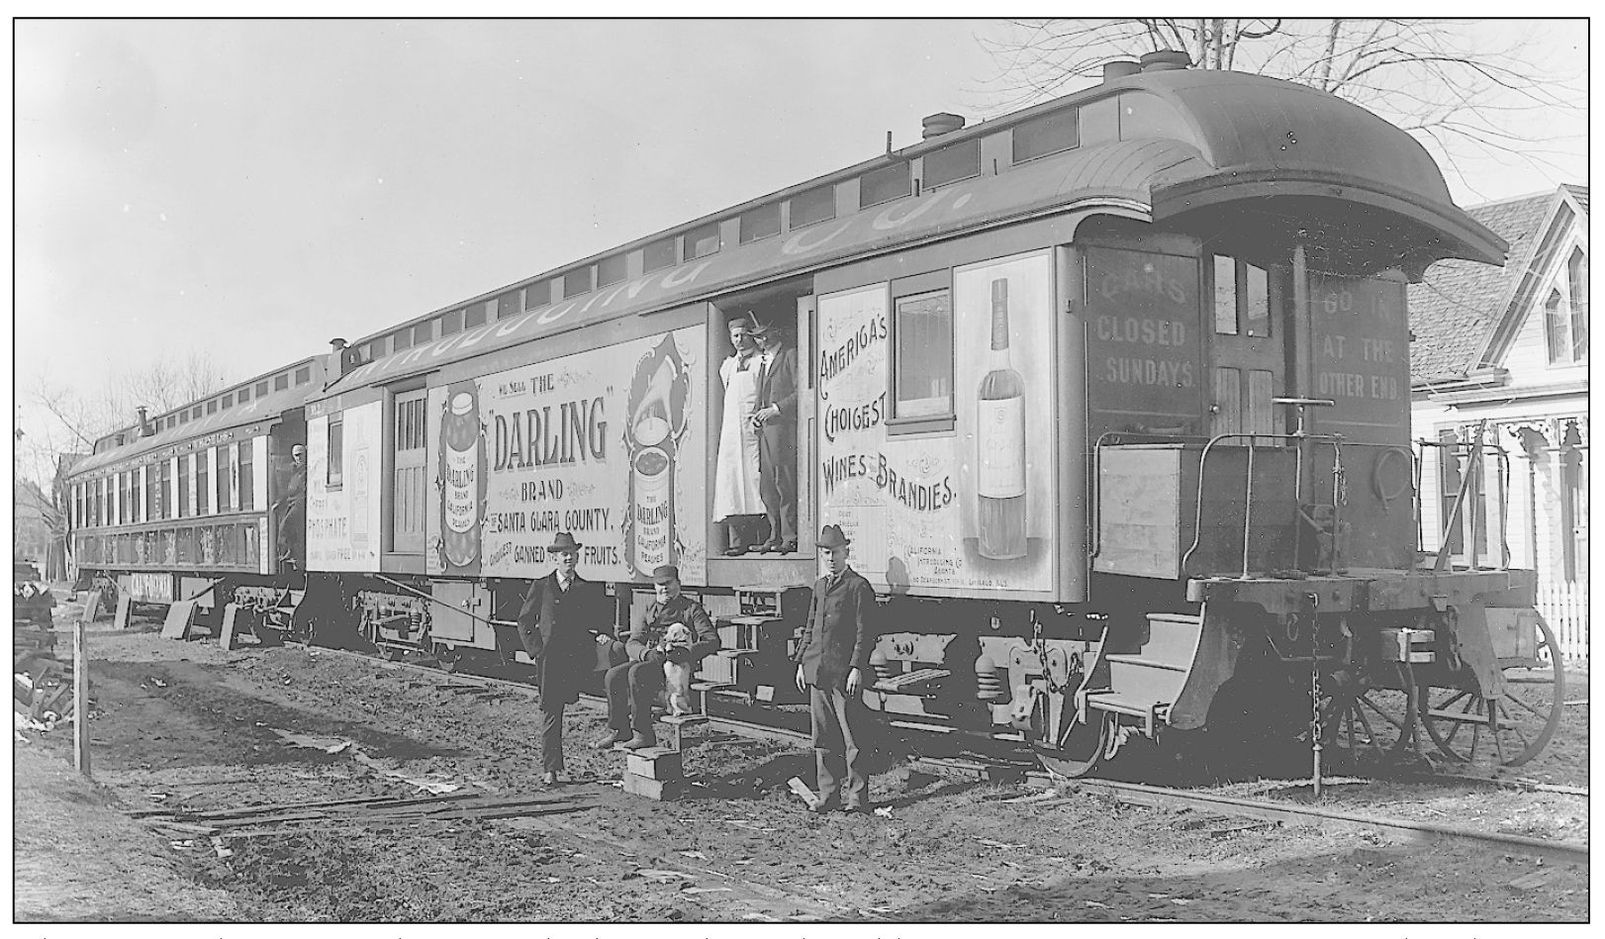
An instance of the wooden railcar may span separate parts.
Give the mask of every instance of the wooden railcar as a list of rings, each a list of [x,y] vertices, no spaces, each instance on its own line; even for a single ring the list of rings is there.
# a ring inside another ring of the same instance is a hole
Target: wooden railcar
[[[1409,435],[1407,284],[1445,257],[1503,264],[1505,244],[1454,206],[1436,164],[1411,136],[1364,110],[1306,87],[1239,73],[1188,69],[1185,54],[1164,52],[1110,66],[1099,86],[968,128],[954,115],[932,115],[921,142],[424,315],[338,350],[303,413],[311,461],[306,561],[309,628],[398,651],[519,657],[509,624],[527,580],[551,570],[544,547],[560,529],[583,541],[581,575],[608,583],[620,627],[644,600],[650,569],[671,562],[719,620],[726,648],[702,666],[710,685],[761,700],[785,700],[791,644],[820,560],[810,540],[822,523],[840,524],[885,603],[868,704],[898,722],[1029,740],[1058,772],[1083,773],[1133,739],[1188,742],[1187,752],[1244,764],[1290,741],[1348,759],[1415,757],[1429,739],[1442,757],[1522,762],[1543,746],[1559,717],[1561,675],[1548,631],[1532,608],[1534,575],[1497,563],[1464,570],[1419,552],[1418,461]],[[799,544],[789,552],[727,555],[715,510],[732,320],[784,329],[799,361],[795,428]],[[1478,450],[1465,458],[1496,487],[1500,454]]]

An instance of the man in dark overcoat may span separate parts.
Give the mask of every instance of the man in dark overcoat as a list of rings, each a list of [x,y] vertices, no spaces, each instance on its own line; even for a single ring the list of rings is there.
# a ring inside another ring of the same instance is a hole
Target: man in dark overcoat
[[[764,503],[770,527],[769,538],[757,551],[766,552],[795,553],[798,548],[797,517],[797,357],[795,348],[787,346],[779,326],[760,323],[752,330],[760,345],[760,372],[757,398],[753,420],[759,431],[760,495]]]
[[[656,746],[651,707],[665,686],[664,661],[691,664],[718,650],[720,643],[713,623],[701,604],[682,593],[678,568],[672,565],[661,565],[653,571],[655,599],[645,607],[642,616],[633,624],[627,646],[630,661],[610,668],[604,678],[609,708],[609,724],[612,732],[598,744],[599,749],[608,749],[619,744],[630,750]],[[672,648],[666,652],[660,648],[666,631],[674,623],[686,624],[694,639],[690,648]]]
[[[596,646],[599,639],[606,639],[611,631],[611,609],[602,584],[585,580],[576,575],[580,546],[570,532],[558,532],[549,550],[556,562],[554,573],[531,582],[517,620],[518,632],[525,651],[537,668],[540,693],[538,712],[542,742],[543,780],[554,785],[563,771],[562,726],[565,706],[578,700],[582,677],[594,670],[597,659]]]
[[[861,696],[870,672],[869,659],[875,645],[876,594],[868,581],[847,565],[849,541],[837,525],[825,525],[817,546],[828,554],[829,573],[815,582],[808,617],[798,646],[796,680],[799,689],[808,692],[820,801],[813,811],[822,812],[840,808],[852,812],[869,812],[868,779],[861,763],[866,743],[867,710]]]

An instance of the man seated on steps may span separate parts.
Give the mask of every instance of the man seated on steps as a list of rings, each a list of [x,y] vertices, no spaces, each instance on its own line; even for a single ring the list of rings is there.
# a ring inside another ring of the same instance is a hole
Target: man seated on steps
[[[598,743],[598,749],[609,749],[620,744],[630,750],[656,746],[651,710],[657,696],[665,687],[663,664],[666,660],[695,667],[705,656],[720,649],[718,635],[702,605],[682,594],[678,569],[670,564],[655,568],[653,576],[656,599],[647,605],[632,629],[627,645],[630,661],[609,669],[603,679],[608,699],[610,734]],[[689,647],[673,647],[667,653],[660,651],[667,628],[677,622],[690,628],[694,640]]]

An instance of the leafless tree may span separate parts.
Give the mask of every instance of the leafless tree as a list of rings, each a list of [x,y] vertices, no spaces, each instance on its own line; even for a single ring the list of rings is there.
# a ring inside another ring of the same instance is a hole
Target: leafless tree
[[[1014,20],[994,35],[978,38],[999,64],[999,73],[988,85],[1007,108],[1073,90],[1082,82],[1096,78],[1105,62],[1161,49],[1188,51],[1198,67],[1252,72],[1306,84],[1364,106],[1414,135],[1451,171],[1465,182],[1464,163],[1481,158],[1518,158],[1553,168],[1556,148],[1535,145],[1518,121],[1550,108],[1581,113],[1582,75],[1534,61],[1530,37],[1523,36],[1520,22],[1511,22],[1496,43],[1474,21],[1434,19],[1327,19],[1161,18],[1155,19]],[[1544,135],[1555,142],[1565,138],[1549,127]]]
[[[153,420],[162,413],[215,392],[229,380],[223,364],[200,351],[192,351],[180,358],[164,356],[138,370],[109,373],[100,386],[84,391],[43,377],[27,392],[26,399],[33,407],[28,415],[18,414],[14,434],[14,480],[31,480],[48,499],[42,507],[42,518],[56,541],[66,538],[65,496],[58,486],[63,460],[70,462],[74,455],[91,454],[97,440],[120,429],[137,427],[137,406],[146,405]]]

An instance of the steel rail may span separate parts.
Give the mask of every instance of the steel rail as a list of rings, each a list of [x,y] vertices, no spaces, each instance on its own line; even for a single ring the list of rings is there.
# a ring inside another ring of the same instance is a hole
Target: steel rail
[[[1479,831],[1410,820],[1362,816],[1326,809],[1142,784],[1084,778],[1068,779],[1041,772],[1027,772],[1026,784],[1037,788],[1058,787],[1097,793],[1128,803],[1168,809],[1199,809],[1283,823],[1366,830],[1413,842],[1447,842],[1538,857],[1557,862],[1588,865],[1588,845]],[[532,697],[538,697],[538,688],[518,681],[461,672],[447,673],[433,666],[381,659],[361,652],[321,647],[307,647],[368,662],[382,668],[401,668],[427,674],[438,679],[512,689]],[[708,726],[751,738],[802,746],[809,742],[809,734],[727,717],[708,716]],[[596,708],[604,705],[605,698],[582,693],[581,701]],[[1475,777],[1457,776],[1434,779],[1500,783]],[[926,757],[927,763],[960,765],[963,761]]]
[[[1483,850],[1496,850],[1539,857],[1563,863],[1588,865],[1589,845],[1486,832],[1410,820],[1364,816],[1326,809],[1116,781],[1079,778],[1070,780],[1060,778],[1053,781],[1056,786],[1099,793],[1126,803],[1173,809],[1179,808],[1212,810],[1219,813],[1318,827],[1356,828],[1416,842],[1444,842],[1470,845]],[[1030,774],[1038,785],[1047,774]]]

